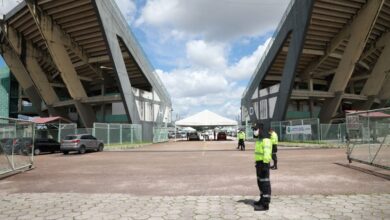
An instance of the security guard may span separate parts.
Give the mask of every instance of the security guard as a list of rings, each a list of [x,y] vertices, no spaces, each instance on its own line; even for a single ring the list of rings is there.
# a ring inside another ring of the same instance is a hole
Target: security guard
[[[272,154],[273,166],[269,167],[274,170],[278,169],[277,166],[277,151],[278,137],[277,133],[271,128],[269,132],[271,141],[272,143]]]
[[[270,167],[270,163],[272,156],[272,145],[271,140],[264,135],[262,125],[256,127],[254,132],[255,136],[258,136],[258,140],[256,141],[255,150],[255,154],[257,182],[260,192],[260,200],[254,203],[255,207],[254,208],[255,211],[265,211],[269,209],[269,205],[271,197],[270,170],[269,172]]]
[[[242,130],[241,129],[238,133],[238,145],[237,149],[239,149],[241,146],[241,150],[245,151],[245,138],[246,136],[244,131]]]

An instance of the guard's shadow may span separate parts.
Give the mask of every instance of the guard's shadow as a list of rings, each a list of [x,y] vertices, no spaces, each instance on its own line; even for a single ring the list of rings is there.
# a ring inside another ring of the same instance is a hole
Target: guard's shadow
[[[240,200],[236,202],[243,203],[250,206],[255,207],[254,203],[255,201],[256,200],[248,199],[242,199],[244,200]]]

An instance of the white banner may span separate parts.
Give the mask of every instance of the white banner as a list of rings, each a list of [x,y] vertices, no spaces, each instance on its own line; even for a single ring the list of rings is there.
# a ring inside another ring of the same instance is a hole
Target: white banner
[[[312,134],[311,125],[298,125],[294,126],[287,126],[286,129],[286,134]]]

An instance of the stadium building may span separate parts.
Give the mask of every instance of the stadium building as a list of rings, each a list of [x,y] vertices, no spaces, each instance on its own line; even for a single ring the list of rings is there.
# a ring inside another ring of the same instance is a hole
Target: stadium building
[[[363,110],[389,106],[390,92],[390,63],[388,59],[390,55],[390,0],[294,0],[288,7],[271,41],[255,71],[243,96],[241,102],[242,122],[262,120],[268,128],[271,121],[278,121],[301,118],[319,118],[322,123],[332,123],[344,117],[345,111],[350,109]]]

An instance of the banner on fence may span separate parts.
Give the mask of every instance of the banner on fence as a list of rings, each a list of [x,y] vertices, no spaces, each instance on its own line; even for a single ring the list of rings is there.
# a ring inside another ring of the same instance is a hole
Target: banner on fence
[[[312,134],[312,132],[311,125],[296,125],[294,126],[287,126],[286,129],[286,134]]]

